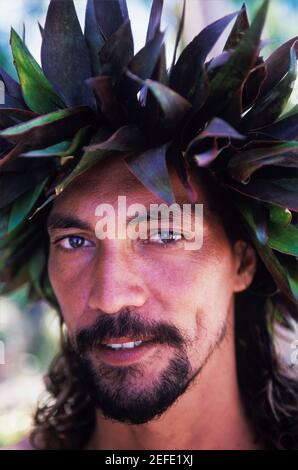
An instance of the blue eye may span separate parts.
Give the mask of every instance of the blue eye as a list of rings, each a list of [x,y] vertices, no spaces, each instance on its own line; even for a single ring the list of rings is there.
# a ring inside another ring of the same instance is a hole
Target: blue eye
[[[150,236],[150,240],[151,242],[163,245],[167,245],[174,244],[178,241],[180,241],[185,238],[183,237],[182,233],[177,233],[171,230],[167,231],[168,230],[160,230],[160,231]]]
[[[67,250],[69,251],[87,247],[89,246],[93,246],[90,242],[83,237],[79,236],[68,236],[61,239],[56,242],[62,249]]]

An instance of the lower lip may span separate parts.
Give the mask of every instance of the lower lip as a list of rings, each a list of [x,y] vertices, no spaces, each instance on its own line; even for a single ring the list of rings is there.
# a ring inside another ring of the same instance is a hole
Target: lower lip
[[[116,366],[123,366],[138,362],[143,359],[148,355],[156,348],[156,344],[149,342],[145,342],[139,346],[133,347],[135,348],[130,348],[115,350],[104,346],[100,346],[96,351],[96,357],[100,360],[108,364]]]

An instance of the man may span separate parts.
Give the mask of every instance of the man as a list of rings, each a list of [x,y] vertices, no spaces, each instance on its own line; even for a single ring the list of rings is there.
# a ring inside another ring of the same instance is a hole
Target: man
[[[72,33],[79,27],[72,2],[51,1],[43,34],[42,61],[47,80],[38,72],[16,32],[12,36],[12,47],[21,85],[21,94],[31,111],[6,111],[8,119],[1,135],[6,144],[1,162],[4,171],[22,174],[24,156],[40,176],[30,184],[31,191],[20,197],[16,190],[4,206],[8,220],[4,241],[3,272],[8,291],[30,281],[29,298],[45,298],[58,309],[62,327],[62,349],[45,378],[50,400],[38,406],[31,441],[35,448],[47,449],[234,449],[297,448],[298,383],[282,373],[273,349],[273,327],[276,320],[284,324],[297,314],[295,265],[297,230],[292,220],[295,211],[292,151],[297,148],[296,111],[272,124],[279,116],[295,77],[296,39],[290,40],[266,62],[259,56],[260,38],[268,2],[264,2],[250,27],[243,7],[221,56],[205,64],[205,60],[218,36],[235,15],[230,15],[205,28],[181,54],[168,73],[164,65],[163,36],[159,30],[162,1],[153,1],[145,47],[135,56],[124,2],[88,1],[84,39],[79,39],[81,51],[88,46],[94,78],[86,63],[77,69],[67,22]],[[193,224],[182,224],[177,217],[151,216],[151,205],[177,204],[176,209],[187,207]],[[43,82],[44,95],[35,95],[28,83]],[[8,118],[16,115],[30,121],[12,126]],[[124,198],[130,213],[123,216],[118,197]],[[99,220],[104,210],[109,212],[103,223]],[[276,165],[283,180],[276,180]],[[85,85],[87,79],[97,99]],[[72,72],[71,84],[64,74]],[[112,13],[113,22],[103,20]],[[31,112],[48,114],[32,117]],[[54,46],[62,43],[62,52]],[[282,61],[277,74],[276,63]],[[68,41],[60,41],[68,34]]]
[[[63,318],[73,342],[84,347],[83,357],[86,362],[86,370],[92,376],[95,400],[99,405],[96,426],[88,446],[99,449],[138,449],[255,448],[254,436],[243,410],[237,384],[233,327],[233,294],[246,288],[251,283],[255,267],[254,250],[244,251],[245,243],[239,241],[232,249],[219,221],[211,213],[208,219],[203,193],[199,197],[205,208],[203,245],[201,249],[188,251],[183,248],[183,240],[163,239],[161,228],[158,237],[142,240],[96,240],[94,208],[101,200],[114,206],[119,193],[127,195],[127,204],[140,203],[147,205],[160,202],[130,174],[124,163],[112,160],[99,169],[91,171],[58,199],[49,217],[50,250],[49,259],[49,277],[62,310]],[[105,345],[140,341],[144,343],[131,350],[109,350]],[[178,201],[187,202],[181,183],[173,176],[173,184]],[[76,216],[81,223],[89,224],[90,229],[81,229],[73,223],[67,229],[62,220]],[[171,226],[172,231],[179,233],[179,226]],[[107,177],[113,171],[113,181]]]

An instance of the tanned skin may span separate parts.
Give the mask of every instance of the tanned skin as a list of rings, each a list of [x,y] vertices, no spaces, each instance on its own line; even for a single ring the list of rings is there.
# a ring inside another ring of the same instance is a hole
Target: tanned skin
[[[101,410],[97,410],[97,425],[87,448],[97,449],[255,449],[254,435],[243,409],[237,381],[234,341],[234,295],[250,286],[255,272],[256,259],[254,250],[240,239],[231,247],[219,218],[208,212],[208,202],[197,180],[191,177],[198,194],[197,202],[204,204],[204,231],[203,246],[197,250],[185,250],[181,240],[165,246],[160,239],[152,241],[108,239],[98,240],[95,235],[96,222],[95,209],[99,203],[110,203],[117,210],[117,196],[126,195],[128,204],[141,203],[147,207],[151,203],[160,204],[164,202],[144,187],[131,173],[122,159],[114,158],[101,163],[84,173],[56,199],[52,214],[73,215],[90,225],[89,230],[75,227],[50,229],[49,276],[71,338],[83,328],[90,328],[102,313],[117,317],[123,308],[130,308],[146,321],[165,322],[176,327],[185,339],[188,359],[191,366],[190,376],[194,378],[185,392],[158,418],[136,425],[103,417]],[[164,344],[155,344],[141,360],[142,376],[127,377],[122,385],[129,401],[153,389],[174,354],[174,348]],[[170,167],[170,176],[177,203],[188,203],[187,195],[174,169]],[[68,238],[60,239],[69,235],[83,237],[84,247],[67,250],[70,246]],[[100,359],[93,350],[88,357],[95,368],[100,366]],[[115,383],[107,377],[106,386],[113,390]]]

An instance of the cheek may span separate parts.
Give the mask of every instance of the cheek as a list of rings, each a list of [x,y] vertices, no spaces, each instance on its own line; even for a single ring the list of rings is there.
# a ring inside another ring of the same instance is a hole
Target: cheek
[[[181,330],[185,330],[190,337],[214,336],[225,321],[233,292],[231,279],[233,272],[231,259],[227,251],[222,250],[220,255],[201,250],[201,251],[176,256],[176,259],[170,257],[162,262],[156,260],[143,264],[142,274],[150,288],[150,295],[153,306],[152,311],[157,311],[167,320],[176,324]]]
[[[48,273],[51,284],[59,304],[65,323],[71,329],[69,330],[75,329],[82,311],[84,311],[87,298],[87,294],[86,289],[87,285],[86,280],[86,276],[82,276],[82,272],[74,267],[76,266],[71,267],[71,263],[60,263],[56,255],[54,256],[50,250],[48,266]]]

